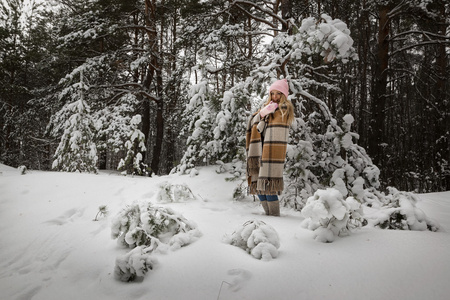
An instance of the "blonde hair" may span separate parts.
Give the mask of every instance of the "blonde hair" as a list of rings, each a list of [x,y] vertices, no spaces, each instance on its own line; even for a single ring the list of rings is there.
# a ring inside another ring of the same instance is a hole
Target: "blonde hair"
[[[281,96],[279,104],[280,111],[282,115],[283,120],[286,115],[287,119],[287,122],[290,126],[294,120],[295,116],[294,115],[294,108],[292,102],[286,98],[285,94],[281,94]],[[264,106],[268,105],[272,99],[270,93],[269,96]],[[286,108],[283,107],[286,106]]]

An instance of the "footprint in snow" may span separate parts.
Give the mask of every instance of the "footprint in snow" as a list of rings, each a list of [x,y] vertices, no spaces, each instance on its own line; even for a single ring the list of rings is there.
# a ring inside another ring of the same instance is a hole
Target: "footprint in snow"
[[[142,195],[142,199],[150,199],[154,196],[154,192],[148,192]]]
[[[42,288],[42,286],[36,285],[35,286],[24,288],[26,289],[22,290],[17,294],[15,299],[20,300],[26,300],[31,299],[39,293],[39,292]]]
[[[240,289],[245,285],[247,281],[249,281],[251,277],[251,273],[247,270],[241,269],[232,269],[228,271],[228,276],[229,274],[232,278],[229,282],[228,280],[229,285],[229,289],[230,289],[234,292],[238,291]]]
[[[47,221],[44,223],[48,223],[57,225],[61,225],[65,224],[74,219],[74,217],[80,217],[83,215],[84,209],[78,209],[74,208],[69,210],[68,210],[58,217]]]

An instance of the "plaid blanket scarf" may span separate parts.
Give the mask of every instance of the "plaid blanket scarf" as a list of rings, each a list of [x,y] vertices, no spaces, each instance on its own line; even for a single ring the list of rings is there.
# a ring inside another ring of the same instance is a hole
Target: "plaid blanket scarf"
[[[259,111],[251,116],[247,124],[246,139],[247,169],[247,178],[250,194],[280,195],[284,188],[283,175],[289,131],[289,126],[287,123],[287,117],[283,118],[280,109],[276,109],[274,113],[271,113],[261,119]],[[280,108],[286,110],[285,106]]]

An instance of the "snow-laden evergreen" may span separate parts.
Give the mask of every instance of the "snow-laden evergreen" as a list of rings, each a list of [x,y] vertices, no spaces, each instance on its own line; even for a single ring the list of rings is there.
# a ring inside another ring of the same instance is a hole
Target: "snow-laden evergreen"
[[[245,144],[245,129],[242,128],[242,124],[246,124],[248,116],[247,106],[251,99],[251,95],[245,87],[245,83],[238,83],[231,89],[223,94],[220,111],[217,113],[214,125],[213,134],[213,143],[215,152],[211,153],[211,155],[219,160],[228,162],[237,159],[243,159],[245,148],[241,147]]]
[[[97,149],[94,141],[95,135],[95,131],[94,122],[90,113],[90,107],[85,99],[84,94],[88,87],[84,82],[82,70],[80,75],[80,82],[72,85],[61,93],[61,98],[68,96],[74,101],[63,107],[63,113],[61,113],[69,116],[62,126],[63,132],[61,140],[55,153],[52,168],[56,170],[71,172],[97,172]]]
[[[143,175],[147,174],[147,166],[142,162],[143,153],[146,149],[144,142],[145,138],[139,127],[141,122],[136,112],[139,102],[136,96],[130,92],[121,92],[116,95],[112,89],[100,90],[95,83],[89,82],[96,80],[94,76],[100,73],[109,59],[115,59],[109,55],[103,55],[98,57],[85,59],[87,60],[59,81],[62,89],[58,96],[61,103],[61,109],[51,118],[48,129],[54,137],[63,136],[67,119],[72,118],[72,105],[68,99],[81,94],[80,88],[83,87],[82,94],[85,106],[89,107],[89,114],[85,114],[90,120],[90,129],[89,140],[82,140],[81,143],[89,142],[95,145],[98,155],[107,154],[101,158],[107,160],[102,162],[108,168],[115,168],[121,163],[120,167],[125,173]],[[106,105],[104,98],[112,97],[110,101],[114,101],[114,105]],[[83,83],[76,82],[77,76],[83,76]],[[97,169],[98,159],[92,164]]]
[[[125,158],[120,161],[118,166],[118,170],[123,171],[124,174],[139,175],[148,175],[148,167],[143,161],[143,154],[146,150],[145,143],[145,138],[144,134],[140,131],[139,126],[141,122],[141,115],[135,115],[130,122],[131,131],[127,141],[125,143],[125,147],[127,151]]]
[[[105,108],[101,109],[94,114],[96,130],[97,130],[97,147],[99,151],[104,151],[108,150],[111,155],[115,154],[118,156],[123,156],[123,153],[126,153],[125,143],[129,138],[134,130],[138,127],[131,122],[131,120],[135,114],[137,101],[136,96],[130,93],[127,93],[117,99],[115,105],[111,106],[106,106]],[[112,159],[112,157],[108,157],[108,161]],[[113,163],[108,162],[108,166]]]
[[[202,80],[197,84],[192,86],[190,93],[191,97],[189,102],[186,107],[185,117],[188,122],[187,131],[191,133],[186,142],[187,148],[179,164],[176,169],[179,172],[196,174],[195,166],[200,163],[205,164],[209,164],[210,160],[210,154],[212,146],[211,141],[213,137],[212,133],[212,129],[214,117],[212,113],[210,101],[208,100],[209,92],[208,82],[206,80]]]

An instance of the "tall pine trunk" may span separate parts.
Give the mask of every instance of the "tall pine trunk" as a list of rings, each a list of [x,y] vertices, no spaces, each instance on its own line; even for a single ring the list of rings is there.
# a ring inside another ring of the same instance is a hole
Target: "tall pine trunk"
[[[380,166],[383,166],[382,159],[383,144],[385,141],[384,132],[385,134],[385,112],[387,96],[387,82],[389,53],[389,39],[390,22],[388,14],[389,10],[389,6],[379,6],[379,22],[378,39],[375,72],[375,84],[373,92],[373,96],[371,112],[372,114],[370,123],[369,138],[369,151],[374,159],[374,163]]]
[[[444,174],[441,174],[442,181],[439,188],[443,190],[447,190],[450,189],[450,167],[447,162],[450,162],[450,121],[449,102],[447,97],[449,97],[447,87],[446,81],[448,81],[448,74],[446,48],[446,44],[442,43],[436,47],[438,47],[437,51],[436,64],[437,76],[435,92],[435,98],[441,114],[436,133],[437,154],[439,162],[438,168],[442,170],[442,165],[446,159],[447,163],[447,170],[444,170]],[[447,31],[445,4],[442,1],[439,8],[440,19],[438,29],[438,34],[445,36]]]
[[[152,173],[158,174],[159,170],[161,152],[164,132],[164,123],[163,112],[164,106],[163,99],[163,95],[162,65],[160,61],[159,44],[157,37],[156,22],[156,0],[145,0],[145,22],[147,27],[146,32],[149,38],[151,61],[149,64],[146,78],[144,81],[144,87],[149,93],[153,83],[156,90],[156,98],[150,99],[155,102],[157,107],[155,116],[156,132],[155,142],[152,153],[151,168]],[[146,145],[148,145],[149,130],[146,129],[150,127],[150,118],[151,116],[149,104],[144,101],[143,124]],[[156,78],[156,82],[152,81]]]
[[[371,30],[370,23],[369,12],[368,12],[365,0],[362,0],[362,11],[358,23],[358,38],[359,42],[358,49],[359,60],[358,58],[359,84],[360,90],[359,97],[360,101],[358,109],[358,131],[360,135],[360,143],[363,147],[367,147],[368,140],[367,135],[367,113],[368,97],[369,93],[368,88],[368,72],[370,59],[369,55]]]
[[[158,100],[156,103],[157,107],[156,112],[156,132],[155,143],[153,149],[153,153],[151,165],[151,169],[154,174],[159,174],[159,170],[160,162],[164,131],[164,117],[163,119],[164,104],[162,92],[163,88],[162,87],[163,82],[162,81],[162,75],[161,66],[157,64],[157,77],[156,79]]]

